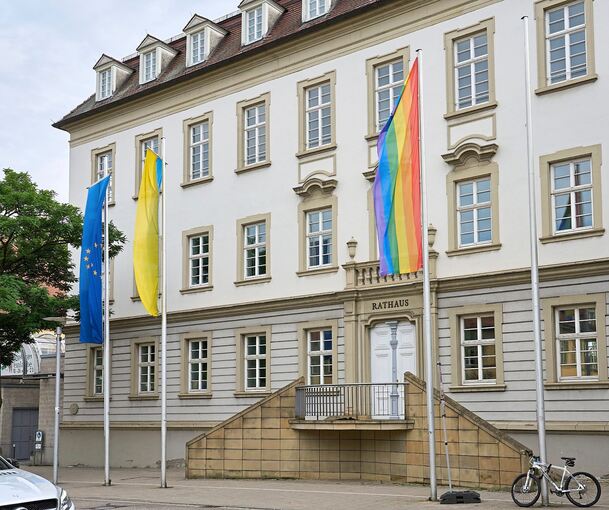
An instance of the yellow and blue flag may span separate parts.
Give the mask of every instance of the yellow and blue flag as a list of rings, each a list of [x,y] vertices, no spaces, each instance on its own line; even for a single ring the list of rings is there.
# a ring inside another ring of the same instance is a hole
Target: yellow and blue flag
[[[79,287],[80,291],[80,342],[102,344],[103,340],[102,313],[102,253],[103,244],[102,235],[102,211],[110,176],[106,176],[90,187],[88,192],[83,223],[83,232],[81,250],[80,275]]]
[[[146,153],[138,197],[135,226],[133,262],[137,290],[142,303],[149,314],[153,316],[158,316],[159,260],[159,229],[158,214],[159,194],[161,189],[163,177],[163,164],[161,158],[149,148]]]

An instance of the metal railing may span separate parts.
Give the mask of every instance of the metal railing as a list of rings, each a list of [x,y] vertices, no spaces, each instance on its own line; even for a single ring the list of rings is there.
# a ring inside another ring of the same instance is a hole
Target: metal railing
[[[405,389],[406,383],[387,383],[381,384],[355,383],[351,384],[300,386],[296,388],[295,409],[295,415],[297,419],[319,420],[328,419],[405,419]]]

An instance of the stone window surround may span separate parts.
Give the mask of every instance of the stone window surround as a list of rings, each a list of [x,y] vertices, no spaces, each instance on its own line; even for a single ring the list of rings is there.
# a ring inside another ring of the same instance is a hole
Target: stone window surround
[[[179,292],[182,294],[195,293],[209,291],[213,290],[213,226],[207,225],[186,230],[182,232],[182,287]],[[189,238],[198,235],[207,233],[209,237],[209,275],[207,285],[196,287],[190,287],[189,282],[190,276],[189,253]]]
[[[549,93],[557,90],[561,90],[590,82],[596,81],[598,77],[595,71],[594,38],[593,0],[584,0],[584,5],[586,21],[585,33],[586,35],[586,46],[587,74],[584,76],[549,85],[547,83],[546,35],[545,12],[549,9],[556,8],[574,2],[574,0],[539,0],[535,3],[537,64],[538,87],[534,92],[539,95]]]
[[[184,399],[207,399],[212,397],[212,379],[213,337],[211,332],[193,332],[180,334],[181,354],[181,365],[180,392],[177,398]],[[207,340],[207,390],[191,390],[189,384],[189,340]]]
[[[445,119],[454,118],[472,113],[495,108],[497,105],[495,83],[495,56],[494,45],[495,19],[493,17],[481,21],[475,25],[460,29],[453,30],[444,34],[444,44],[446,59],[446,92],[447,112],[444,116]],[[454,44],[456,40],[468,37],[480,32],[487,32],[488,56],[489,90],[489,98],[488,102],[456,110],[455,103],[455,65]]]
[[[237,103],[236,111],[237,117],[237,166],[235,172],[240,173],[271,166],[270,153],[270,92],[266,92],[251,99],[241,101]],[[266,160],[247,165],[245,163],[245,142],[244,138],[245,134],[245,118],[244,114],[245,110],[253,106],[265,103],[265,133],[266,155]]]
[[[404,72],[404,83],[406,80],[409,72],[410,50],[410,46],[405,46],[394,51],[394,52],[380,56],[373,57],[366,60],[367,93],[368,115],[367,134],[366,139],[370,140],[378,138],[377,124],[376,119],[376,67],[395,61],[400,58],[403,60]]]
[[[569,295],[541,299],[542,316],[544,324],[544,344],[546,356],[545,371],[545,389],[549,390],[556,389],[608,388],[609,388],[606,333],[606,293],[595,293],[593,294]],[[580,307],[584,305],[595,306],[596,314],[597,345],[598,369],[599,373],[598,380],[590,381],[558,381],[557,374],[557,366],[555,316],[555,309],[559,307]]]
[[[466,164],[458,166],[448,173],[446,178],[448,221],[448,242],[449,248],[445,253],[450,256],[498,250],[501,248],[499,226],[499,171],[497,163],[492,162],[478,161],[471,157]],[[457,224],[458,220],[457,207],[457,186],[460,182],[478,179],[490,176],[491,184],[491,214],[492,242],[487,244],[476,244],[464,247],[459,247],[458,231]]]
[[[139,134],[135,136],[135,173],[134,171],[135,178],[133,199],[137,200],[139,193],[139,189],[143,170],[142,157],[142,142],[151,138],[158,137],[159,141],[159,152],[162,143],[163,133],[162,127],[148,132]]]
[[[266,396],[271,393],[271,346],[272,338],[270,325],[255,326],[238,328],[235,329],[236,363],[236,380],[234,397],[247,397]],[[263,389],[245,389],[245,352],[244,345],[245,337],[249,335],[266,335],[266,387]]]
[[[160,359],[159,344],[159,337],[138,337],[140,338],[133,339],[131,345],[131,368],[130,377],[131,381],[130,388],[129,400],[155,400],[159,398],[159,388],[160,382],[159,363]],[[139,346],[144,344],[155,344],[155,391],[148,393],[139,393]]]
[[[602,148],[599,144],[585,147],[577,147],[556,152],[552,154],[542,155],[539,162],[541,186],[541,216],[542,234],[540,238],[542,244],[588,237],[602,236],[605,231],[602,224],[602,185],[601,180]],[[593,216],[593,227],[584,229],[570,231],[563,233],[553,233],[553,216],[551,192],[551,165],[557,163],[586,157],[591,157]]]
[[[448,390],[451,392],[505,391],[506,387],[504,380],[503,345],[503,306],[500,302],[496,304],[488,304],[470,305],[453,308],[448,311],[451,345],[451,385]],[[495,383],[480,383],[464,384],[462,380],[462,366],[460,318],[464,316],[483,315],[488,315],[493,313],[495,325],[496,378]]]
[[[104,397],[103,392],[98,394],[94,393],[94,384],[93,379],[94,375],[93,371],[94,371],[95,354],[94,354],[97,349],[101,348],[103,354],[103,345],[95,344],[86,344],[86,390],[84,400],[90,402],[103,401]],[[110,371],[111,373],[112,361],[112,356],[110,356]],[[109,384],[112,384],[112,377]]]
[[[236,220],[237,254],[236,279],[234,283],[237,286],[249,285],[269,282],[271,279],[271,215],[269,212],[250,216]],[[245,237],[244,228],[248,225],[265,222],[265,233],[266,239],[265,243],[266,249],[266,274],[262,276],[247,278],[245,276],[244,259]]]
[[[332,378],[332,384],[338,384],[338,319],[328,319],[330,320],[310,321],[298,324],[298,328],[299,376],[305,377],[305,384],[308,384],[308,332],[312,330],[331,329],[333,342],[332,351],[332,367],[333,371]]]
[[[318,77],[297,82],[298,108],[299,142],[298,149],[296,156],[298,158],[321,152],[331,151],[337,149],[336,136],[336,70],[332,70]],[[306,146],[306,135],[307,131],[306,118],[306,109],[305,105],[306,99],[306,92],[309,88],[321,85],[326,82],[329,82],[331,91],[331,143],[309,149]]]
[[[299,276],[305,276],[323,273],[335,273],[339,270],[337,252],[338,248],[337,241],[338,237],[337,232],[338,200],[336,195],[330,195],[322,193],[317,193],[313,196],[304,198],[298,205],[298,223],[299,251],[298,270],[296,274]],[[326,208],[332,208],[332,261],[330,265],[317,268],[309,269],[307,265],[308,254],[307,251],[306,219],[307,213]]]
[[[97,173],[97,157],[105,153],[110,152],[112,155],[112,170],[111,174],[114,174],[116,158],[116,142],[111,143],[102,147],[91,149],[91,184],[96,183]],[[114,206],[116,202],[116,180],[113,175],[112,180],[112,200],[108,202],[108,206]]]
[[[183,121],[183,173],[181,185],[183,188],[203,183],[213,181],[213,112],[209,111],[199,116],[188,118]],[[209,175],[194,179],[190,179],[190,166],[191,162],[190,153],[190,130],[193,125],[199,124],[208,121],[209,131],[208,145],[209,149]]]

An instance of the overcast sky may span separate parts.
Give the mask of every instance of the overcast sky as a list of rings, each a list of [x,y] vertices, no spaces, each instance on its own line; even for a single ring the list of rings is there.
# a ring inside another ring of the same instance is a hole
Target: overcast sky
[[[0,167],[29,172],[42,188],[56,190],[59,200],[68,201],[68,134],[51,127],[51,123],[59,119],[95,91],[95,74],[92,67],[103,52],[120,60],[133,52],[147,33],[164,40],[178,34],[194,13],[213,19],[235,11],[240,0],[107,0],[103,3],[79,0],[0,0]]]

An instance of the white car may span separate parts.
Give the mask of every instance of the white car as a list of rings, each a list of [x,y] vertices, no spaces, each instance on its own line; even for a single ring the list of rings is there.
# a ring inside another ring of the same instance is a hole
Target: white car
[[[75,510],[75,507],[65,490],[53,484],[40,476],[17,468],[0,456],[0,509],[5,510]]]

